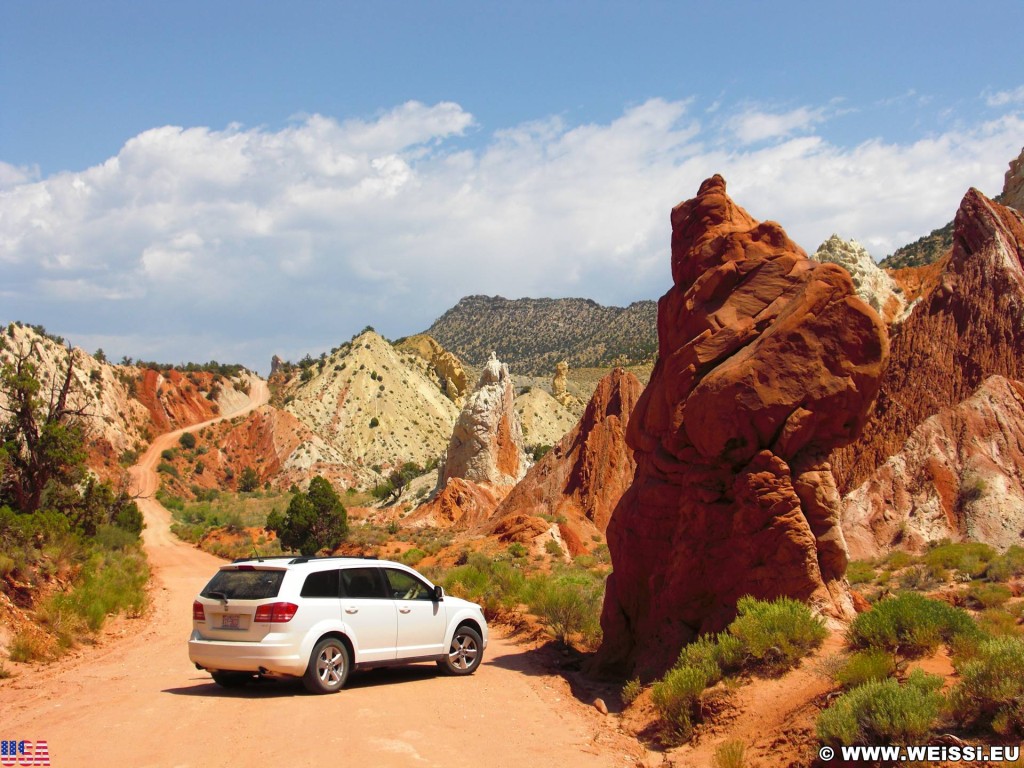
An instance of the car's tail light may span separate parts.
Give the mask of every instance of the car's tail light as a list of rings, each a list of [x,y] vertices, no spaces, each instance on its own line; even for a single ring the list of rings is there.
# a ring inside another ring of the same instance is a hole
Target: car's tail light
[[[192,611],[193,609],[193,617],[192,617],[194,621],[205,621],[205,615],[204,608],[203,604],[197,600],[193,602]]]
[[[277,602],[258,606],[256,612],[254,619],[255,622],[271,623],[285,623],[290,621],[294,616],[297,610],[298,606],[294,604],[286,602]]]

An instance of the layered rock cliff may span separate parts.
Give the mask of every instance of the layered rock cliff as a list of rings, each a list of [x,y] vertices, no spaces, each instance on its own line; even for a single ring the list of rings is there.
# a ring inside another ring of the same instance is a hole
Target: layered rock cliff
[[[893,338],[892,354],[870,424],[858,441],[833,453],[832,462],[839,489],[848,493],[843,506],[844,529],[851,531],[856,557],[870,557],[896,546],[915,548],[944,537],[978,539],[1001,547],[1021,540],[1024,518],[1017,500],[1019,491],[1018,395],[1024,373],[1024,216],[971,189],[964,198],[956,216],[953,248],[916,308]]]
[[[489,526],[488,533],[496,534],[505,541],[532,542],[544,537],[551,525],[558,525],[560,537],[568,546],[573,556],[585,551],[594,542],[594,534],[605,532],[613,509],[632,480],[635,468],[632,450],[626,444],[625,435],[630,416],[643,388],[637,377],[617,367],[601,380],[580,421],[526,475],[498,507]],[[545,522],[553,518],[561,522],[553,524]]]
[[[856,295],[848,273],[835,265],[813,262],[774,222],[757,223],[727,196],[724,180],[716,175],[703,183],[697,196],[672,210],[672,287],[660,300],[658,310],[659,357],[650,381],[630,419],[627,440],[637,459],[635,479],[615,509],[607,532],[613,563],[602,615],[604,641],[594,663],[644,675],[660,673],[674,661],[680,647],[700,633],[721,629],[734,617],[736,600],[747,593],[765,599],[785,595],[808,601],[827,614],[844,617],[852,612],[843,577],[848,557],[839,524],[838,497],[826,460],[829,451],[856,438],[877,390],[888,351],[887,335],[880,317]]]
[[[835,451],[831,459],[838,487],[843,494],[857,487],[891,456],[900,450],[912,431],[926,419],[967,399],[991,374],[1017,380],[1024,378],[1024,215],[993,202],[973,188],[964,197],[955,219],[954,245],[945,270],[892,340],[892,358],[885,372],[870,426],[854,444]]]

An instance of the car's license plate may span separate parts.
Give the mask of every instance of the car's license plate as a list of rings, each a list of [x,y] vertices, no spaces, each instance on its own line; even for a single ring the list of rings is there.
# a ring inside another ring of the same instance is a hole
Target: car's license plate
[[[222,622],[221,629],[238,629],[240,616],[238,615],[232,615],[226,614],[222,616]]]

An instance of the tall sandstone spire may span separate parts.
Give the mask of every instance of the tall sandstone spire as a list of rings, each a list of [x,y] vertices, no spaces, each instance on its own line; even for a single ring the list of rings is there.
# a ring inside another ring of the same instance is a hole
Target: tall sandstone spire
[[[846,547],[838,522],[838,496],[826,458],[830,450],[854,439],[863,427],[889,351],[886,331],[878,315],[856,295],[848,273],[836,265],[813,262],[774,222],[758,223],[728,197],[724,180],[716,175],[702,184],[697,196],[672,210],[672,286],[658,304],[659,357],[650,381],[630,419],[627,438],[637,460],[636,477],[614,511],[607,533],[613,562],[602,617],[604,640],[594,664],[647,676],[662,672],[675,660],[681,646],[700,633],[722,629],[734,616],[737,599],[747,593],[764,599],[785,595],[808,601],[830,616],[847,616],[853,611],[845,587]]]

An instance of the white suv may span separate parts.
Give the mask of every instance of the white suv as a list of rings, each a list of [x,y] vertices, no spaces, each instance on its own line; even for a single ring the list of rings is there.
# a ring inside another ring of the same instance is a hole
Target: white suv
[[[479,667],[488,637],[487,625],[479,605],[447,595],[414,570],[397,562],[335,557],[319,558],[289,556],[240,560],[222,566],[193,603],[193,630],[189,642],[189,658],[198,668],[210,671],[215,682],[226,687],[241,686],[257,675],[301,676],[307,689],[315,693],[332,693],[342,689],[351,670],[435,660],[445,673],[469,676]]]

